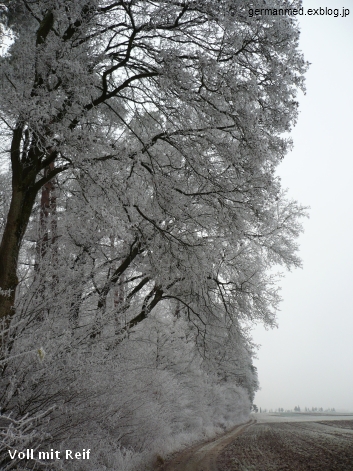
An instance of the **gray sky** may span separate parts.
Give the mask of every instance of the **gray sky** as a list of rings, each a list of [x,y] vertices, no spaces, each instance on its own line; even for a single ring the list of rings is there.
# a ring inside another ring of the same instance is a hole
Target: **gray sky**
[[[255,342],[262,345],[255,361],[262,389],[257,393],[254,403],[263,408],[292,408],[296,405],[353,410],[353,155],[352,146],[353,122],[353,0],[330,0],[326,1],[304,0],[304,8],[328,7],[333,8],[350,8],[350,16],[345,18],[329,16],[304,16],[300,18],[301,30],[301,48],[311,65],[307,78],[307,94],[300,96],[300,116],[293,134],[294,150],[288,155],[279,169],[283,187],[289,189],[289,195],[303,204],[311,207],[309,220],[304,221],[305,232],[300,238],[300,254],[303,260],[303,268],[287,274],[281,284],[283,300],[278,318],[280,328],[270,331],[258,326],[253,332]]]

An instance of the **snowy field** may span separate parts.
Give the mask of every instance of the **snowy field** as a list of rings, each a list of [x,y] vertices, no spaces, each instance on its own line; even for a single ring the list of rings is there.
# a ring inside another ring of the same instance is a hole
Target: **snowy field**
[[[257,422],[248,427],[238,438],[225,448],[218,458],[217,467],[218,471],[308,471],[353,471],[353,414],[346,416],[342,415],[294,414],[254,414]]]
[[[341,413],[334,413],[330,414],[326,413],[313,413],[307,412],[309,413],[261,413],[251,414],[252,418],[256,420],[258,424],[259,423],[286,422],[295,422],[322,421],[345,420],[353,420],[353,413],[349,413],[345,414]]]

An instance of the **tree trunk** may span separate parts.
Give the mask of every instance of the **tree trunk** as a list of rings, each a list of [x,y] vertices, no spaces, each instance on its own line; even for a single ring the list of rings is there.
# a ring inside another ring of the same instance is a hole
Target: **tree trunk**
[[[45,183],[42,187],[41,193],[40,210],[40,215],[38,235],[36,246],[36,254],[35,271],[38,276],[45,279],[45,270],[41,265],[42,260],[46,257],[50,250],[50,264],[55,265],[57,261],[57,248],[56,244],[57,238],[57,226],[56,195],[55,191],[56,187],[54,178]],[[52,162],[44,169],[44,176],[46,179],[54,169],[56,164]],[[57,280],[53,274],[53,283],[57,282]]]
[[[22,242],[39,188],[36,182],[36,178],[41,169],[41,158],[45,156],[46,152],[41,151],[37,144],[36,136],[32,135],[32,143],[30,143],[29,133],[23,122],[20,118],[13,132],[11,147],[12,181],[12,198],[5,228],[0,246],[0,319],[7,327],[12,316],[18,282],[17,273],[18,258]],[[54,20],[53,12],[49,11],[41,23],[37,31],[36,46],[42,46],[52,28]],[[43,83],[43,79],[36,66],[35,75],[35,81],[31,96],[35,96]]]
[[[6,224],[0,247],[0,321],[5,320],[5,327],[13,314],[13,310],[16,288],[18,283],[17,272],[18,259],[22,241],[32,210],[36,196],[34,191],[25,191],[17,186],[13,185],[11,202]]]
[[[23,126],[18,126],[14,131],[11,146],[12,180],[12,190],[11,201],[6,223],[0,246],[0,321],[5,322],[5,328],[8,326],[10,319],[13,314],[13,308],[15,301],[16,288],[18,284],[17,271],[18,259],[23,237],[25,233],[33,207],[35,201],[37,190],[35,186],[36,173],[30,164],[37,157],[36,150],[33,149],[30,155],[30,159],[25,162],[26,168],[21,161],[21,144],[23,133]]]

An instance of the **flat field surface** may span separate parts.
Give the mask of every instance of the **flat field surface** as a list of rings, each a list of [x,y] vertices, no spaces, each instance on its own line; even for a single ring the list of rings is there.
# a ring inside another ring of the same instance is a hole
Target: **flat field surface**
[[[353,417],[311,414],[276,415],[262,414],[253,414],[257,421],[248,427],[231,443],[222,450],[217,459],[217,471],[353,471]]]

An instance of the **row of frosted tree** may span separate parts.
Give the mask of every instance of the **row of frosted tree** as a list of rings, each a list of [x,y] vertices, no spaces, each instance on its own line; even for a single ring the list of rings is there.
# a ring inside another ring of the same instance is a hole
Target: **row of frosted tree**
[[[12,458],[14,450],[37,450],[91,449],[90,460],[65,462],[65,470],[142,470],[160,456],[247,419],[258,384],[250,328],[256,321],[274,327],[279,299],[275,267],[293,268],[300,265],[295,242],[305,210],[283,192],[275,170],[291,146],[289,133],[297,117],[297,90],[303,88],[303,75],[307,67],[298,48],[298,25],[289,17],[249,17],[247,9],[251,2],[235,0],[117,0],[5,0],[1,6],[3,48],[0,60],[0,433],[0,469],[59,469],[62,462]],[[283,6],[299,6],[297,1],[282,1]]]

